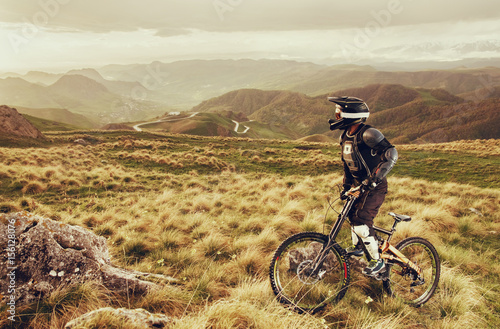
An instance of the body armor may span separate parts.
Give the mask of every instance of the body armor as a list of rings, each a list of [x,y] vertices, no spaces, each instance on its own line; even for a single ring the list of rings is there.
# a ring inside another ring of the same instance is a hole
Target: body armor
[[[340,142],[342,149],[342,160],[344,164],[345,178],[344,185],[352,185],[354,180],[360,182],[365,179],[371,179],[377,184],[385,178],[396,162],[398,155],[396,150],[383,135],[380,131],[368,125],[362,125],[354,135],[349,135],[346,129],[340,138]]]

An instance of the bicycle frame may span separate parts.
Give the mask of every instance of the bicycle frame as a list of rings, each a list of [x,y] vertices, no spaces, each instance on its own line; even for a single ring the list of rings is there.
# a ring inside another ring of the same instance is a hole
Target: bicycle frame
[[[339,214],[336,222],[328,235],[328,243],[324,245],[321,251],[315,259],[312,275],[317,275],[327,257],[328,251],[335,242],[336,244],[336,239],[345,221],[348,217],[348,215],[357,198],[352,195],[350,195],[340,214]],[[389,243],[396,229],[398,222],[396,219],[390,231],[373,225],[373,229],[377,232],[388,235],[388,238],[384,240],[381,249],[381,258],[387,261],[393,262],[397,262],[412,269],[420,276],[422,271],[419,267],[393,246]]]
[[[396,231],[396,227],[397,223],[396,219],[390,232],[389,231],[379,227],[373,226],[373,229],[377,232],[382,233],[388,235],[388,237],[385,241],[384,239],[381,248],[380,246],[381,252],[381,258],[387,261],[394,262],[398,262],[405,266],[412,268],[420,277],[422,270],[417,265],[410,260],[396,248],[390,244],[390,241],[394,232]],[[402,274],[401,272],[397,274]]]

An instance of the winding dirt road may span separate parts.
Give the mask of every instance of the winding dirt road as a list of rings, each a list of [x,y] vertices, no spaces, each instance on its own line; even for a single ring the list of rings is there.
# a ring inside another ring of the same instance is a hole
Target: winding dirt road
[[[150,122],[146,122],[138,124],[132,127],[137,131],[144,131],[139,127],[141,126],[149,124],[165,122],[170,122],[179,121],[191,118],[197,115],[200,112],[196,112],[187,117],[172,119],[163,119],[155,121]]]

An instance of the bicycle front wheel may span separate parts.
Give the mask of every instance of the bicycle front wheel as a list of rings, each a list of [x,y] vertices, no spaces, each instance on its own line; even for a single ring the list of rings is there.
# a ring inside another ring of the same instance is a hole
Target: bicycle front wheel
[[[340,300],[345,294],[349,281],[349,264],[346,260],[344,251],[336,242],[324,254],[322,261],[319,256],[328,242],[328,236],[315,232],[302,232],[288,238],[278,247],[273,256],[270,267],[270,277],[272,288],[278,299],[281,303],[291,306],[295,311],[315,313],[329,303]],[[323,262],[318,270],[318,261]]]
[[[429,300],[436,290],[440,276],[440,260],[437,252],[433,245],[428,241],[422,238],[416,237],[411,237],[401,241],[396,247],[402,254],[420,268],[421,273],[419,274],[407,265],[400,262],[395,262],[388,264],[388,270],[389,272],[388,279],[384,281],[383,285],[388,294],[400,299],[409,304],[415,306],[420,306]]]

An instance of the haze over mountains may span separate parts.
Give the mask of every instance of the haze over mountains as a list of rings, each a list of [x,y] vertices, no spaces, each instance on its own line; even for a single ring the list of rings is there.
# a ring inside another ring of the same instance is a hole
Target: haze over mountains
[[[98,128],[109,123],[117,123],[147,121],[173,111],[211,112],[226,111],[219,119],[225,122],[216,124],[222,128],[209,131],[224,131],[225,135],[242,135],[231,128],[234,113],[240,113],[260,125],[261,135],[254,131],[252,137],[273,137],[272,130],[281,138],[296,138],[314,134],[328,134],[328,127],[325,123],[332,113],[332,105],[325,100],[331,94],[357,96],[366,100],[373,111],[372,123],[384,126],[389,135],[400,142],[435,141],[462,138],[497,138],[500,68],[494,67],[415,71],[381,71],[369,66],[344,65],[340,66],[329,66],[303,62],[276,60],[187,60],[171,63],[153,62],[149,64],[109,65],[96,69],[71,70],[63,74],[32,72],[23,75],[8,73],[0,75],[0,103],[18,108],[20,112],[85,128]],[[192,129],[199,124],[183,125]]]

